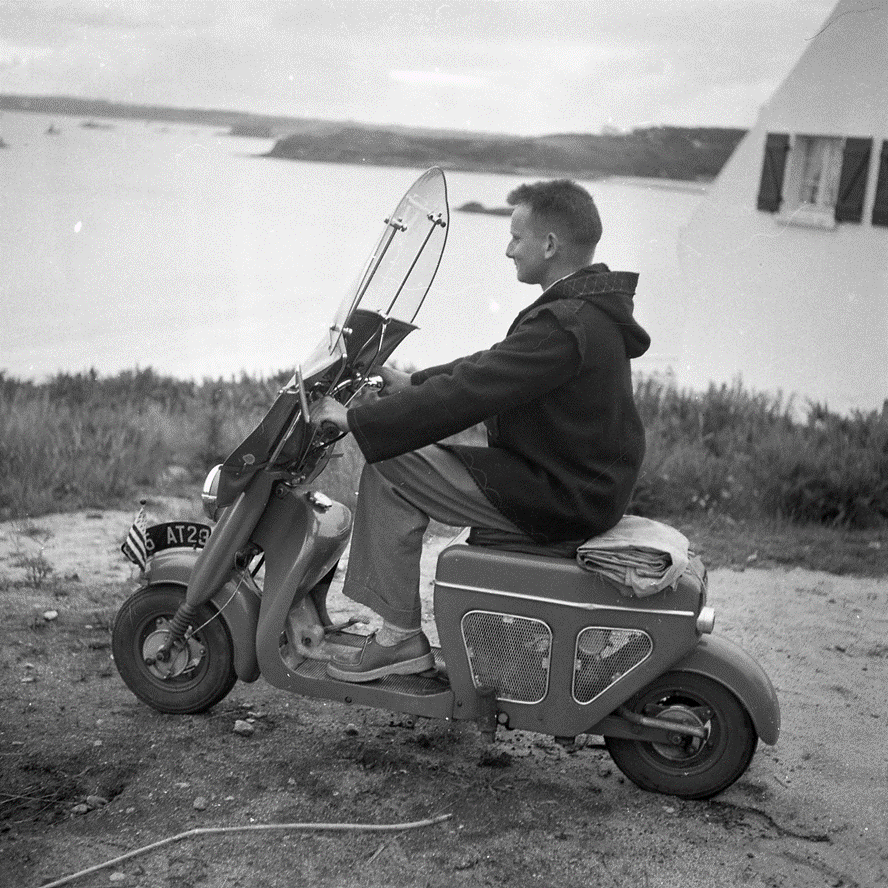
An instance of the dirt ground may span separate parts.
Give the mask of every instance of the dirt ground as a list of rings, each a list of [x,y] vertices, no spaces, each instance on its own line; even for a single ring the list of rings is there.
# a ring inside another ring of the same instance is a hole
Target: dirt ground
[[[475,727],[405,718],[387,713],[292,697],[263,683],[239,684],[214,710],[201,716],[165,717],[139,703],[123,685],[111,660],[109,627],[117,608],[136,586],[136,575],[117,549],[133,516],[107,510],[0,524],[0,884],[26,888],[50,883],[145,846],[199,828],[295,823],[346,826],[340,831],[302,829],[190,835],[72,881],[72,885],[268,887],[277,886],[564,886],[861,888],[888,884],[888,583],[883,579],[843,577],[804,570],[715,570],[710,574],[710,600],[717,612],[716,632],[746,647],[770,674],[781,702],[784,727],[777,747],[760,746],[746,775],[713,801],[695,803],[643,792],[621,776],[596,737],[580,737],[582,748],[568,752],[545,736],[499,732],[497,757],[485,756]],[[391,832],[355,831],[352,824],[395,824]],[[409,830],[402,825],[442,815],[448,819]],[[170,503],[170,515],[153,514],[155,521],[185,516]],[[332,596],[337,613],[352,613],[340,596]],[[246,736],[234,731],[238,719],[253,728]],[[435,546],[425,565],[430,580]]]

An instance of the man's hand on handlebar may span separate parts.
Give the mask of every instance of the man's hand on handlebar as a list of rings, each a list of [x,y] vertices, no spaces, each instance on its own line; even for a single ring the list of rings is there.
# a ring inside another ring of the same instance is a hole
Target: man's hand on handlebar
[[[331,397],[326,396],[310,405],[309,410],[312,425],[322,426],[326,423],[332,425],[340,432],[345,433],[349,431],[347,419],[347,408]]]
[[[378,393],[382,396],[393,394],[404,389],[411,387],[410,374],[390,367],[385,366],[378,369],[378,373],[382,378],[384,382],[384,388]]]
[[[310,419],[312,424],[318,426],[329,424],[333,426],[341,433],[349,432],[347,417],[347,407],[329,396],[325,396],[309,406]],[[378,372],[384,383],[383,388],[379,391],[379,395],[393,394],[397,392],[411,387],[410,374],[390,367],[381,367]],[[357,401],[362,399],[359,394]]]

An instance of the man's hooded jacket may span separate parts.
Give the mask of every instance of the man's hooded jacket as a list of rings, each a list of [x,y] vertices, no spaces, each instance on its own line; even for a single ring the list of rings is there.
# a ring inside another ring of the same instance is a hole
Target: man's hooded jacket
[[[581,269],[555,283],[515,318],[505,339],[487,350],[412,374],[410,388],[348,410],[348,424],[369,463],[391,458],[441,440],[485,421],[489,446],[443,445],[460,458],[491,503],[520,529],[540,542],[578,540],[604,532],[621,519],[640,470],[644,452],[644,431],[633,399],[630,360],[643,354],[651,343],[648,335],[633,317],[633,300],[638,274],[611,271],[601,263]]]

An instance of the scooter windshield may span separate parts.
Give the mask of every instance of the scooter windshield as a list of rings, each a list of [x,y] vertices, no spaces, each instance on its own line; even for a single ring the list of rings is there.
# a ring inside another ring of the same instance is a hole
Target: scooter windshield
[[[381,365],[410,331],[436,274],[446,242],[449,219],[445,177],[441,170],[435,167],[422,175],[410,188],[387,219],[381,236],[359,277],[340,304],[330,328],[287,385],[281,391],[261,422],[226,459],[219,474],[217,503],[221,508],[231,503],[256,471],[273,466],[303,464],[315,438],[308,431],[306,389],[331,386],[344,377],[360,378]],[[327,449],[323,444],[316,451],[322,455]]]
[[[375,247],[358,277],[341,302],[328,332],[302,365],[302,373],[307,379],[337,356],[347,354],[350,363],[363,372],[384,362],[394,349],[414,327],[414,322],[436,274],[446,243],[449,221],[446,182],[442,169],[432,168],[422,175],[407,191],[385,222],[383,230]]]

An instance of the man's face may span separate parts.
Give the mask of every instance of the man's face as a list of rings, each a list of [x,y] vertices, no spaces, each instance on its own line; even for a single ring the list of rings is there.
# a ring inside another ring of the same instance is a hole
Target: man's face
[[[507,247],[506,254],[515,264],[518,282],[543,285],[547,274],[547,258],[548,234],[540,234],[542,227],[534,225],[529,205],[518,204],[512,213],[510,225],[511,238]]]

